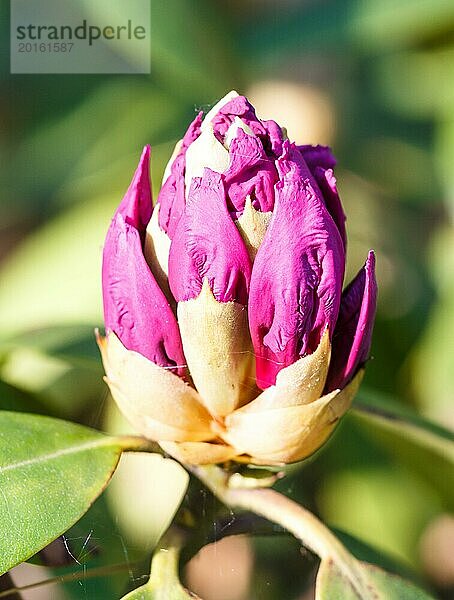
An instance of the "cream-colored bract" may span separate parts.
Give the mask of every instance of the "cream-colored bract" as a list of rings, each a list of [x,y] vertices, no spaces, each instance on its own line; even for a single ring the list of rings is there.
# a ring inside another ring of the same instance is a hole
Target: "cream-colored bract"
[[[245,133],[249,135],[254,136],[252,129],[241,119],[237,116],[235,116],[234,120],[228,129],[225,135],[224,140],[224,146],[228,149],[230,149],[231,142],[237,137],[238,131],[241,128]]]
[[[225,430],[222,434],[223,439],[237,450],[238,454],[250,455],[250,461],[255,464],[282,464],[297,461],[307,457],[317,450],[329,437],[341,416],[347,411],[362,379],[362,370],[344,389],[331,392],[308,404],[290,405],[284,391],[281,399],[283,404],[283,408],[250,405],[236,411],[225,419]]]
[[[112,332],[105,337],[97,336],[106,373],[106,380],[120,409],[141,435],[159,442],[164,451],[183,463],[192,464],[210,464],[234,460],[261,465],[279,465],[301,460],[311,455],[328,439],[340,418],[348,409],[362,379],[363,369],[343,390],[336,390],[320,397],[325,383],[330,357],[330,344],[327,330],[316,351],[280,371],[275,384],[258,395],[258,389],[246,381],[254,381],[253,364],[239,364],[235,375],[232,368],[235,361],[224,356],[226,346],[222,339],[232,328],[230,319],[237,320],[239,307],[234,303],[217,303],[208,286],[204,286],[198,299],[202,317],[197,320],[196,311],[186,311],[183,319],[192,335],[192,343],[196,340],[210,354],[192,365],[193,380],[197,386],[197,372],[200,378],[199,393],[170,371],[155,364],[136,352],[127,350]],[[211,314],[212,323],[204,331],[202,320]],[[206,340],[216,329],[219,334],[218,342]],[[238,349],[238,339],[228,340],[229,347]],[[230,306],[231,313],[216,312],[219,307]],[[197,343],[188,351],[198,357]],[[246,405],[236,409],[232,398]],[[231,324],[223,331],[222,322]],[[243,376],[244,387],[237,384]],[[245,331],[238,323],[239,331]]]
[[[162,449],[174,458],[183,463],[197,465],[212,464],[226,462],[235,458],[237,451],[230,446],[219,443],[197,442],[184,442],[180,443],[168,442],[159,442]]]
[[[204,168],[208,168],[218,173],[222,173],[229,167],[229,153],[223,145],[214,134],[213,128],[211,125],[204,129],[197,139],[190,144],[186,151],[185,190],[187,200],[189,193],[192,180],[195,177],[201,177],[204,173]]]
[[[177,314],[184,352],[192,378],[205,406],[214,417],[224,417],[240,406],[250,401],[258,392],[255,382],[255,361],[248,327],[247,308],[237,302],[218,302],[214,297],[207,279],[205,279],[199,297],[178,303]]]
[[[331,348],[328,329],[327,328],[316,350],[311,354],[301,358],[283,369],[277,374],[276,384],[265,389],[255,400],[244,407],[243,412],[251,413],[274,409],[298,406],[304,404],[308,404],[320,398],[324,388],[330,362]]]
[[[247,249],[252,262],[253,262],[264,237],[271,220],[273,212],[262,212],[255,209],[252,204],[250,196],[247,196],[243,213],[235,223],[242,237]]]
[[[126,349],[115,334],[111,332],[105,338],[98,335],[98,343],[101,353],[106,374],[106,381],[116,402],[122,412],[139,433],[152,440],[191,441],[205,441],[214,438],[211,428],[211,418],[201,403],[199,394],[180,378],[169,370],[155,364],[140,354]]]

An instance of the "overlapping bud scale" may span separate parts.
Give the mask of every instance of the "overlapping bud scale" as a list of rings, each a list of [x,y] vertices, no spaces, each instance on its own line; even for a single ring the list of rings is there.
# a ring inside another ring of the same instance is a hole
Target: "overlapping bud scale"
[[[186,463],[202,464],[234,460],[259,464],[281,464],[306,458],[324,443],[356,393],[370,348],[376,302],[375,259],[371,250],[364,267],[342,293],[345,265],[346,240],[345,219],[333,171],[335,160],[328,148],[321,146],[298,146],[288,140],[275,121],[261,121],[246,98],[232,91],[205,115],[198,114],[168,163],[156,205],[152,208],[149,174],[149,147],[145,148],[132,182],[110,225],[103,253],[103,289],[106,337],[98,336],[109,387],[121,410],[141,434],[159,442],[165,451]]]

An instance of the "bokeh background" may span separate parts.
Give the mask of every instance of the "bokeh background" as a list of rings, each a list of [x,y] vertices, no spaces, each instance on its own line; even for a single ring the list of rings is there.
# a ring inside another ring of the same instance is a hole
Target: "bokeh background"
[[[171,149],[197,111],[207,108],[232,88],[249,96],[261,118],[275,118],[297,142],[330,144],[338,157],[337,178],[348,218],[348,278],[360,267],[370,246],[376,249],[380,295],[372,355],[361,394],[402,403],[446,427],[454,427],[454,163],[454,3],[449,0],[169,0],[151,2],[152,71],[150,75],[9,75],[9,3],[1,2],[0,107],[4,132],[0,141],[0,408],[41,412],[108,429],[126,428],[108,398],[92,333],[101,323],[100,267],[103,239],[111,216],[128,185],[144,143],[152,144],[153,187],[155,196]],[[281,490],[312,508],[335,528],[363,540],[432,588],[442,598],[450,598],[454,588],[454,542],[453,491],[434,462],[347,417],[326,448],[307,464],[293,468],[279,484]],[[76,573],[76,581],[25,592],[24,599],[117,598],[144,579],[149,554],[185,491],[186,479],[179,466],[151,457],[132,456],[124,460],[109,489],[66,538],[72,557],[63,571],[23,565],[12,575],[19,584],[50,578],[57,573]],[[206,600],[310,600],[316,560],[285,535],[228,538],[204,549],[185,570],[186,582]],[[209,520],[213,501],[206,497],[207,541],[216,539],[216,523]],[[115,574],[89,577],[90,569],[118,564]],[[93,4],[109,13],[108,0],[97,0]]]

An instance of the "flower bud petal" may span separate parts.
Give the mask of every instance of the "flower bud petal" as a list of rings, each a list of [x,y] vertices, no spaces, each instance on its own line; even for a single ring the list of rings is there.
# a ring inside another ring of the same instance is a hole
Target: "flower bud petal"
[[[358,389],[362,375],[361,371],[344,390],[336,390],[308,404],[259,410],[257,405],[253,402],[229,415],[225,421],[226,430],[222,437],[237,450],[238,454],[247,454],[251,456],[251,462],[258,464],[279,464],[293,462],[306,458],[318,449],[329,437],[341,416],[345,413]]]
[[[376,308],[377,296],[377,284],[375,276],[375,253],[371,250],[364,266],[353,280],[343,291],[339,315],[332,341],[332,359],[326,385],[326,390],[343,387],[366,361],[369,354]]]
[[[254,108],[244,96],[236,95],[227,102],[223,103],[217,110],[211,119],[212,126],[217,138],[223,141],[230,127],[234,121],[235,117],[239,117],[252,131],[256,135],[266,138],[267,134],[267,130],[263,124],[256,116]]]
[[[330,147],[319,145],[301,145],[297,147],[312,173],[313,173],[317,167],[321,167],[324,169],[333,169],[336,165],[336,160],[332,152]]]
[[[338,315],[345,262],[342,240],[318,190],[312,183],[307,167],[291,147],[287,154],[277,161],[282,180],[276,185],[276,203],[274,213],[262,244],[257,253],[252,271],[249,300],[249,318],[251,334],[257,363],[257,384],[263,389],[274,383],[278,372],[304,355],[315,350],[326,327],[332,332]]]
[[[336,178],[334,177],[333,168],[336,164],[336,160],[329,147],[318,145],[316,146],[306,145],[297,147],[303,157],[311,173],[315,179],[325,201],[326,206],[338,228],[345,248],[346,248],[346,230],[345,225],[346,217],[341,203],[336,184]]]
[[[145,437],[158,441],[162,440],[177,441],[200,441],[212,439],[210,417],[200,402],[200,398],[196,391],[169,370],[155,364],[137,352],[127,350],[114,333],[110,333],[106,338],[98,337],[98,341],[106,374],[106,380],[113,396],[120,409],[133,426]]]
[[[274,161],[266,155],[261,142],[259,138],[249,135],[239,128],[236,136],[232,141],[230,147],[230,163],[224,175],[225,185],[231,205],[231,209],[236,215],[241,214],[244,209],[245,201],[247,196],[251,196],[254,208],[263,212],[272,211],[274,204],[274,185],[278,179]]]
[[[221,175],[206,169],[202,178],[195,179],[192,185],[185,211],[180,221],[171,245],[169,259],[169,279],[171,290],[177,302],[185,301],[196,297],[200,294],[204,279],[208,279],[209,286],[218,302],[232,301],[247,305],[251,266],[249,257],[241,236],[231,218],[227,209],[224,188]]]
[[[233,122],[227,131],[224,141],[224,146],[228,149],[230,149],[231,143],[238,135],[238,130],[240,129],[250,136],[254,136],[253,132],[247,124],[242,121],[239,117],[235,117]]]
[[[273,120],[263,120],[262,124],[266,131],[267,136],[266,140],[269,144],[265,144],[265,151],[269,154],[273,154],[275,158],[279,157],[282,154],[284,137],[284,132],[282,128]]]
[[[252,133],[260,138],[267,154],[273,158],[280,156],[282,149],[282,143],[284,138],[282,130],[276,122],[272,120],[267,120],[263,121],[257,118],[254,108],[244,96],[240,96],[237,92],[230,92],[209,111],[202,125],[202,130],[211,124],[218,139],[223,142],[226,147],[229,147],[232,137],[232,126],[241,122],[241,128],[248,133]]]
[[[234,458],[236,454],[236,450],[226,444],[221,444],[202,442],[185,442],[181,443],[167,442],[161,442],[160,445],[162,449],[175,459],[184,464],[200,465],[221,463],[226,462]]]
[[[325,202],[325,204],[339,231],[345,249],[347,244],[346,229],[345,224],[346,218],[338,192],[335,177],[332,169],[324,169],[321,167],[315,167],[314,175]]]
[[[152,215],[147,227],[145,236],[144,253],[145,258],[158,285],[168,300],[173,310],[175,309],[173,296],[171,294],[168,279],[168,261],[171,241],[168,235],[163,231],[159,225],[159,217],[160,205],[159,203],[154,207]]]
[[[201,127],[202,131],[209,127],[217,113],[226,105],[233,99],[239,96],[237,91],[233,90],[228,93],[215,104],[206,115],[202,123]]]
[[[176,142],[174,149],[168,162],[165,168],[162,179],[161,186],[162,187],[170,176],[172,171],[172,166],[175,160],[182,150],[183,143],[183,139],[181,139]]]
[[[160,228],[172,239],[176,227],[184,210],[185,200],[185,157],[187,149],[200,135],[202,119],[202,113],[199,113],[189,127],[181,143],[180,150],[167,166],[165,171],[170,174],[166,177],[158,197],[158,203],[160,204],[159,221]]]
[[[139,163],[129,187],[115,214],[119,214],[123,216],[124,221],[138,230],[142,239],[152,212],[152,199],[150,181],[150,173],[149,166],[151,149],[149,145],[145,145]]]
[[[112,222],[107,235],[103,253],[102,281],[104,305],[104,313],[106,330],[115,332],[126,347],[141,354],[158,365],[175,369],[178,374],[183,374],[185,362],[177,322],[167,300],[155,280],[144,258],[138,230],[126,222],[121,214],[117,213]]]
[[[220,302],[216,300],[211,291],[206,278],[199,297],[178,303],[177,314],[185,355],[194,383],[202,398],[203,403],[214,416],[224,416],[239,406],[252,399],[257,393],[255,382],[254,359],[248,329],[246,307],[236,302]]]

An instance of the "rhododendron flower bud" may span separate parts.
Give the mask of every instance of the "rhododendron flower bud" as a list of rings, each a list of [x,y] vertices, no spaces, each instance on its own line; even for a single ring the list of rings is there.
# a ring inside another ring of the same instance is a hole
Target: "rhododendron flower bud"
[[[109,387],[121,410],[141,434],[159,442],[165,451],[184,462],[200,464],[234,460],[259,464],[281,464],[306,458],[324,443],[356,394],[369,353],[376,305],[375,257],[371,250],[364,267],[342,292],[345,266],[346,240],[345,218],[334,175],[335,159],[328,147],[297,145],[289,140],[276,122],[260,120],[246,98],[232,91],[205,115],[197,115],[168,163],[156,204],[152,207],[149,173],[149,147],[145,148],[132,182],[110,225],[103,253],[103,288],[106,337],[98,336]]]

